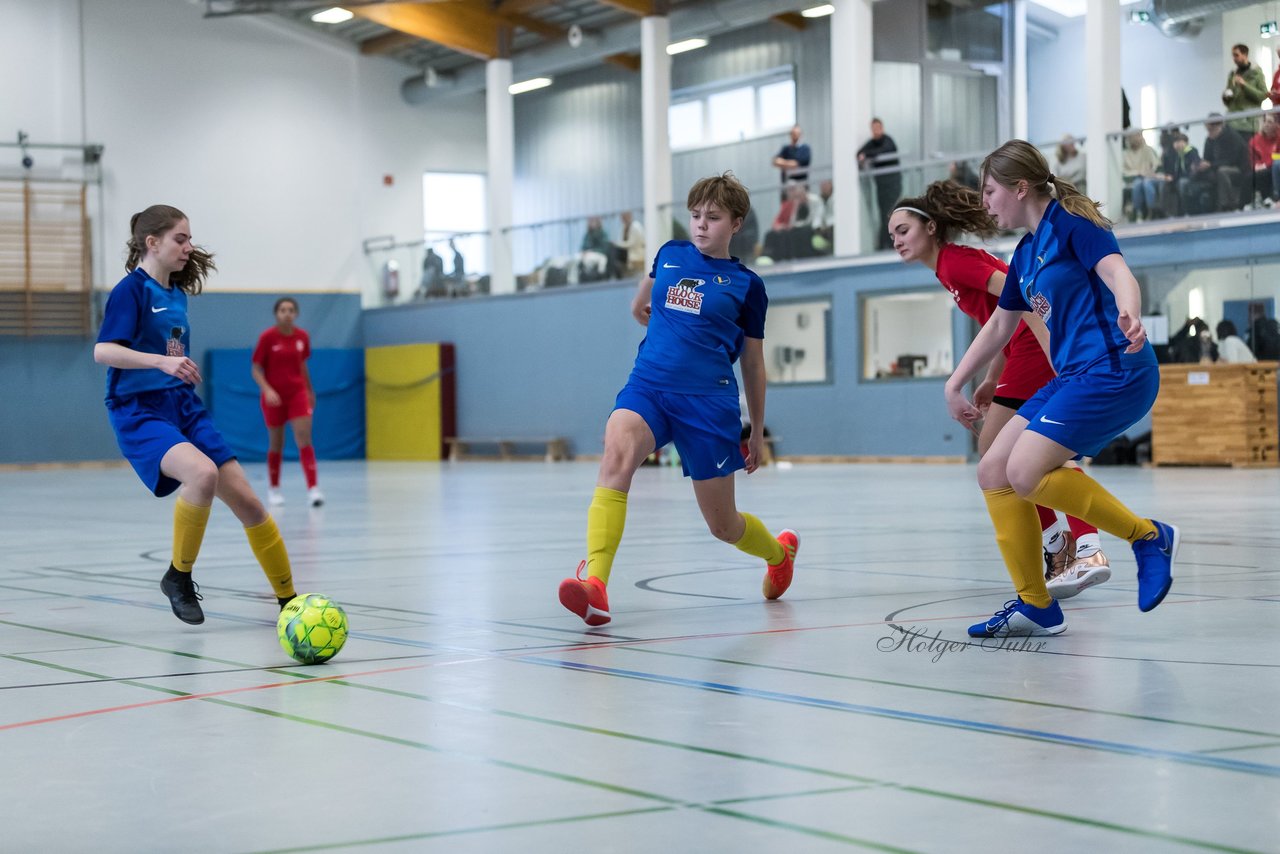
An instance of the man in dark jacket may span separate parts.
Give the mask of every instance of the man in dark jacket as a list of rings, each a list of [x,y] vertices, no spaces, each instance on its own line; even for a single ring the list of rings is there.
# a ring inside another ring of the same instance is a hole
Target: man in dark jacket
[[[1245,193],[1252,194],[1251,182],[1246,180],[1252,175],[1248,150],[1244,141],[1234,129],[1225,125],[1220,114],[1212,114],[1205,125],[1207,136],[1199,169],[1212,175],[1216,189],[1217,209],[1223,211],[1238,210],[1250,200],[1245,198]]]
[[[876,118],[871,121],[871,138],[856,152],[860,171],[880,170],[899,166],[898,151],[894,140],[884,132],[884,126],[880,119]],[[874,175],[877,205],[881,216],[878,231],[878,249],[892,249],[892,240],[888,233],[888,220],[902,193],[902,175],[900,171]]]

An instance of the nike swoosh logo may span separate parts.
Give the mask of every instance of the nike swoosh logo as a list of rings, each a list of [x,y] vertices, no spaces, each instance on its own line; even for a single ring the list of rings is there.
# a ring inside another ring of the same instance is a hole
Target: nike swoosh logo
[[[717,469],[720,469],[726,464],[729,457],[725,457],[724,459],[719,462],[716,466]]]
[[[664,269],[679,268],[680,265],[674,265],[664,262],[663,267]]]
[[[1002,384],[998,384],[996,388],[998,389],[1006,387],[1009,383],[1000,383]]]
[[[151,307],[151,312],[156,313],[161,312],[166,310],[166,307]]]
[[[1044,423],[1052,424],[1054,425],[1065,426],[1064,422],[1057,421],[1048,419],[1042,415],[1039,420]]]

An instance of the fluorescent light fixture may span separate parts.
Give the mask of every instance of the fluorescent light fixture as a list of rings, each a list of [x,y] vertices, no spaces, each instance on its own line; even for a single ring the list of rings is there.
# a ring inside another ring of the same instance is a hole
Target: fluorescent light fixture
[[[1265,22],[1260,25],[1260,36],[1263,38],[1270,38],[1277,35],[1280,31],[1277,21],[1273,21]]]
[[[830,4],[823,4],[802,10],[800,14],[806,18],[818,18],[832,15],[834,11],[834,6]]]
[[[693,38],[670,44],[665,48],[668,55],[674,55],[705,47],[708,43],[707,39],[703,38]]]
[[[341,23],[352,19],[354,16],[352,12],[346,9],[339,7],[333,7],[316,13],[311,16],[311,20],[316,23],[333,24]]]
[[[547,87],[553,84],[552,78],[546,77],[537,77],[509,85],[508,90],[510,94],[515,95]]]

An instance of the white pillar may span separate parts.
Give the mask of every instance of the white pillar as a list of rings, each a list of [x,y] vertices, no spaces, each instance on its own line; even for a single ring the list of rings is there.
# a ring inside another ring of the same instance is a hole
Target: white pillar
[[[1106,138],[1107,133],[1122,130],[1120,30],[1119,0],[1087,0],[1085,28],[1085,64],[1086,120],[1087,189],[1089,197],[1105,203],[1104,214],[1114,219],[1119,217],[1121,190],[1118,179],[1119,167],[1118,162],[1113,166],[1113,156]]]
[[[1012,137],[1027,140],[1029,132],[1028,125],[1027,22],[1027,0],[1014,0],[1012,19],[1012,52],[1011,75],[1012,109]]]
[[[486,101],[488,174],[487,189],[491,293],[515,293],[515,282],[512,263],[510,228],[513,218],[514,150],[514,122],[513,97],[509,91],[513,76],[511,59],[491,59],[486,64]]]
[[[650,257],[671,237],[672,166],[668,127],[668,112],[671,88],[671,60],[665,49],[669,43],[670,25],[666,16],[649,16],[641,20],[642,141],[644,214],[642,223],[646,237],[646,251]]]
[[[869,138],[872,107],[873,54],[872,49],[872,0],[832,0],[836,11],[830,16],[832,105],[831,109],[834,219],[834,254],[853,255],[873,247],[862,247],[863,188],[860,182],[856,153],[862,142]]]

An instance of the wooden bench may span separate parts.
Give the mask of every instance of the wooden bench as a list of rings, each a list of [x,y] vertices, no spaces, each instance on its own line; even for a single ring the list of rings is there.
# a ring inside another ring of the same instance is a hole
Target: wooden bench
[[[562,437],[446,437],[445,441],[449,447],[448,457],[450,461],[459,461],[472,455],[472,446],[496,446],[499,459],[506,460],[537,459],[537,455],[518,455],[514,452],[518,446],[544,446],[545,454],[541,457],[549,462],[569,459],[567,438]]]

